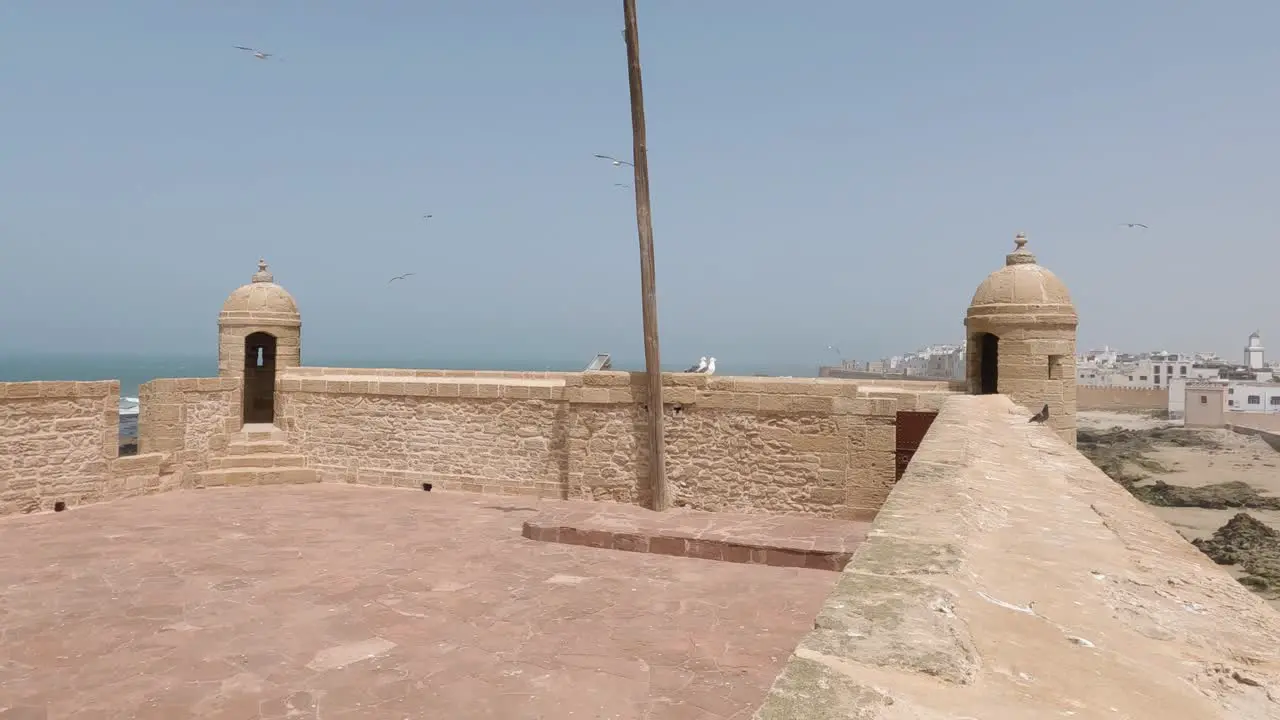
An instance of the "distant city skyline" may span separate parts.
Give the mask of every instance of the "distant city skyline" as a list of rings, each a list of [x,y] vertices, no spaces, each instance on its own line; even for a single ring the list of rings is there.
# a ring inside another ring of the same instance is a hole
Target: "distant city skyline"
[[[1192,365],[1202,363],[1222,363],[1259,370],[1280,366],[1280,362],[1266,355],[1260,332],[1251,331],[1241,346],[1241,356],[1233,359],[1229,353],[1221,354],[1214,350],[1187,351],[1165,350],[1132,351],[1106,345],[1089,348],[1076,347],[1076,362],[1081,368],[1092,365],[1104,368],[1130,361],[1151,365],[1155,358],[1162,358],[1154,364],[1176,364],[1184,377]],[[839,355],[838,362],[824,363],[825,366],[868,372],[902,373],[942,378],[963,379],[966,347],[962,342],[934,343],[878,358],[853,358],[844,356],[835,346],[827,349]],[[1129,381],[1114,384],[1138,387],[1156,387],[1160,382],[1150,380],[1159,373],[1138,371]],[[1078,371],[1078,380],[1084,384],[1112,384],[1106,380],[1099,380],[1096,375]],[[1090,358],[1105,354],[1100,363],[1090,362]],[[1216,371],[1204,377],[1218,375]]]

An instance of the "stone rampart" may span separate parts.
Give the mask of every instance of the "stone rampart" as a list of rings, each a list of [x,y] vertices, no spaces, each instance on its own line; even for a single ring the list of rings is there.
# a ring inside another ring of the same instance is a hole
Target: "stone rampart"
[[[138,444],[140,453],[161,453],[165,455],[165,471],[174,473],[180,485],[188,484],[191,474],[207,468],[210,454],[225,449],[228,435],[240,427],[241,379],[237,377],[210,378],[156,379],[142,385],[139,390]]]
[[[936,717],[1011,718],[1274,718],[1280,685],[1280,617],[1046,427],[1026,423],[1024,412],[1003,395],[949,397],[907,472],[881,509],[867,541],[856,552],[808,635],[800,644],[755,716],[757,720]]]
[[[1114,410],[1118,411],[1135,410],[1168,410],[1169,397],[1167,388],[1134,388],[1076,385],[1077,410]]]
[[[504,494],[648,504],[645,375],[625,372],[553,373],[316,368],[289,368],[277,377],[276,424],[287,432],[288,445],[271,448],[276,454],[291,453],[325,481],[415,487],[427,482],[438,488]],[[796,513],[867,520],[873,517],[894,483],[896,414],[900,410],[936,411],[951,393],[938,386],[860,385],[840,379],[737,377],[670,374],[665,392],[668,476],[675,505],[710,511]],[[17,480],[12,512],[44,507],[54,501],[26,486],[57,487],[58,498],[72,503],[114,497],[143,488],[192,486],[197,472],[281,459],[273,454],[227,459],[233,435],[240,429],[241,381],[233,377],[152,380],[139,388],[139,458],[115,459],[118,383],[18,383],[5,393],[11,425],[28,433],[38,417],[46,416],[45,431],[74,439],[83,453],[84,437],[98,437],[101,456],[93,459],[41,453],[44,446],[31,445],[50,477],[75,477],[85,484],[65,493],[56,480]]]
[[[1227,412],[1226,417],[1227,427],[1239,434],[1258,437],[1275,450],[1280,451],[1280,414],[1274,413],[1255,413]]]
[[[1229,411],[1225,413],[1225,421],[1228,426],[1237,427],[1244,427],[1271,432],[1280,432],[1280,413],[1258,413]]]
[[[0,383],[0,515],[52,510],[59,500],[69,507],[169,489],[171,482],[160,474],[161,455],[148,454],[119,458],[119,383],[115,381],[90,382],[30,382]]]
[[[535,379],[557,378],[580,375],[580,372],[488,370],[448,369],[361,368],[313,367],[298,367],[287,370],[291,377],[349,376],[353,375],[383,377],[417,377],[421,378],[440,377],[467,377]]]
[[[279,423],[323,480],[414,487],[428,482],[445,489],[647,504],[644,374],[615,372],[561,373],[529,378],[499,374],[449,375],[412,371],[392,375],[360,370],[306,368],[305,372],[290,371],[279,377]],[[844,380],[723,377],[670,374],[665,392],[668,475],[676,505],[705,510],[791,512],[864,519],[873,517],[894,482],[895,411],[919,406],[915,394],[886,387],[884,395],[860,393],[856,384]]]

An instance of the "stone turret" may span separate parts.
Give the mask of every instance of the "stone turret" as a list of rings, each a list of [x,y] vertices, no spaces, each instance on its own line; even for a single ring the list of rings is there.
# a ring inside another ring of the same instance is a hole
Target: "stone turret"
[[[1034,413],[1048,403],[1050,412],[1049,425],[1067,442],[1074,446],[1076,433],[1075,348],[1078,317],[1065,284],[1051,272],[1037,264],[1036,257],[1026,248],[1027,238],[1020,232],[1015,239],[1015,250],[1006,256],[1005,266],[990,274],[975,292],[966,316],[966,380],[970,394],[1002,393]]]
[[[247,340],[251,335],[256,337],[252,344],[270,349],[273,370],[279,370],[300,365],[300,347],[301,321],[296,302],[289,292],[275,282],[265,260],[260,259],[257,272],[252,276],[251,282],[233,291],[223,305],[218,321],[219,333],[219,375],[226,377],[244,377],[248,349]]]

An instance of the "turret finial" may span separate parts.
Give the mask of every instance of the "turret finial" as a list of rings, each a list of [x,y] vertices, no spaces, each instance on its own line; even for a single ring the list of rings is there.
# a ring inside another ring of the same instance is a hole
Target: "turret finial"
[[[1026,248],[1028,241],[1025,232],[1019,232],[1015,237],[1014,241],[1015,245],[1015,250],[1006,256],[1006,265],[1025,264],[1036,264],[1036,257]]]
[[[258,265],[258,270],[252,277],[252,282],[257,283],[269,283],[273,282],[273,274],[268,270],[268,265],[264,258],[260,258]]]

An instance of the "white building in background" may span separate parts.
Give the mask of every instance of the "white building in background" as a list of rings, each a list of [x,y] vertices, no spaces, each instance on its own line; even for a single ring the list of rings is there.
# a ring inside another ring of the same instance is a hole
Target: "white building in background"
[[[964,379],[965,346],[953,344],[940,344],[928,346],[913,353],[909,353],[902,358],[902,367],[904,374],[937,378]]]
[[[1119,353],[1107,346],[1100,350],[1089,350],[1079,356],[1078,361],[1086,364],[1090,364],[1098,366],[1108,366],[1117,364]]]
[[[1218,378],[1217,369],[1194,368],[1192,372],[1197,374],[1182,378],[1176,378],[1168,383],[1168,410],[1170,419],[1178,419],[1184,416],[1188,384],[1201,386],[1218,385],[1227,386],[1230,381]]]
[[[1077,385],[1159,389],[1169,387],[1173,381],[1199,377],[1217,377],[1217,369],[1196,368],[1193,357],[1185,353],[1157,352],[1136,357],[1119,355],[1117,361],[1105,364],[1085,359],[1077,360]]]
[[[1271,373],[1257,373],[1256,379],[1248,380],[1232,380],[1220,378],[1192,378],[1175,380],[1169,387],[1168,411],[1172,419],[1183,417],[1185,411],[1186,391],[1188,383],[1201,386],[1220,385],[1224,387],[1225,409],[1230,412],[1280,413],[1280,383],[1273,382]]]
[[[1228,383],[1227,394],[1227,411],[1234,412],[1280,413],[1280,383],[1264,382],[1252,382],[1238,381]]]
[[[1259,331],[1255,331],[1249,337],[1244,352],[1244,366],[1252,370],[1261,370],[1265,368],[1265,350],[1261,343]]]

